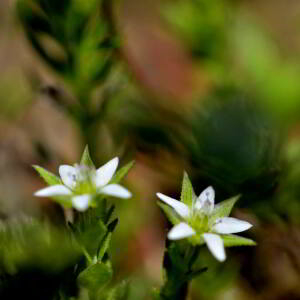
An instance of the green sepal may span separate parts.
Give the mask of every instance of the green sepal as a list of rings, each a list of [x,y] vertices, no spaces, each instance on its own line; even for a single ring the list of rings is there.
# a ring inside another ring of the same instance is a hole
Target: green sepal
[[[52,197],[48,197],[50,198],[54,201],[56,202],[65,208],[72,208],[72,200],[70,196],[54,196]]]
[[[45,182],[46,183],[50,186],[63,184],[60,178],[51,172],[47,170],[42,167],[35,165],[31,166],[35,169]],[[59,204],[66,208],[71,208],[72,206],[72,201],[70,196],[51,196],[53,197],[48,197],[50,198]]]
[[[182,184],[181,198],[181,202],[185,203],[187,206],[192,207],[193,201],[197,198],[193,189],[192,183],[191,182],[189,178],[187,173],[184,171],[183,179]]]
[[[133,166],[135,162],[136,161],[132,161],[130,162],[118,170],[110,182],[111,184],[115,183],[119,183],[128,173]]]
[[[224,246],[226,247],[241,246],[255,246],[256,244],[256,242],[248,238],[241,237],[236,235],[223,235],[221,236],[224,242]]]
[[[39,166],[35,165],[31,166],[35,169],[47,184],[52,186],[53,185],[58,185],[62,184],[62,182],[60,178],[54,174],[43,168]]]
[[[82,155],[80,163],[81,165],[85,165],[90,168],[95,168],[95,166],[91,158],[88,145],[87,144]]]
[[[211,216],[214,220],[218,218],[228,217],[230,214],[235,204],[240,197],[242,195],[238,195],[228,199],[221,202],[216,205],[215,206],[214,210]]]
[[[169,221],[174,225],[176,225],[180,223],[181,221],[179,216],[178,215],[172,208],[167,205],[166,205],[159,201],[157,201],[157,205],[161,208],[164,213]]]
[[[194,235],[190,237],[187,239],[189,242],[190,243],[194,246],[203,246],[201,245],[205,244],[205,242],[202,236],[202,234],[197,234],[195,235]]]
[[[82,286],[88,289],[90,293],[95,293],[104,287],[111,281],[113,273],[111,265],[108,261],[107,263],[95,262],[97,263],[91,265],[80,273],[77,279],[80,286]]]

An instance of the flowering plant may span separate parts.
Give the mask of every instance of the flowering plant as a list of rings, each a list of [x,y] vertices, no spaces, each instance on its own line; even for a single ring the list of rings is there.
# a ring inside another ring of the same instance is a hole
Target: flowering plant
[[[184,172],[181,195],[181,201],[172,198],[161,193],[157,193],[157,197],[161,200],[158,204],[164,212],[168,219],[174,226],[168,233],[168,239],[174,242],[166,243],[167,247],[164,259],[164,284],[160,290],[155,292],[155,297],[159,300],[179,300],[187,298],[188,285],[191,280],[207,270],[204,268],[200,268],[196,266],[196,262],[199,255],[199,248],[205,244],[216,259],[222,262],[226,259],[226,256],[224,247],[248,245],[255,245],[255,241],[232,234],[244,231],[252,227],[250,223],[229,216],[239,196],[234,197],[219,203],[215,205],[214,201],[215,197],[215,190],[211,187],[207,187],[197,198],[187,173]],[[176,243],[176,241],[186,239],[186,243]]]
[[[170,221],[174,226],[168,234],[169,240],[177,240],[187,238],[194,245],[202,245],[206,243],[208,248],[216,259],[223,262],[226,258],[224,247],[228,246],[249,245],[255,245],[255,242],[249,239],[234,235],[232,233],[238,233],[246,230],[252,227],[251,223],[234,218],[228,216],[239,197],[239,195],[215,205],[215,191],[211,186],[207,188],[197,197],[194,192],[193,188],[187,174],[184,173],[181,201],[176,200],[161,193],[157,193],[158,198],[172,208],[171,212],[165,205],[159,204],[165,212]]]
[[[131,163],[120,170],[120,172],[116,174],[119,161],[118,157],[114,158],[101,167],[96,169],[89,155],[88,147],[86,147],[80,163],[73,166],[65,165],[60,165],[59,170],[60,178],[39,166],[33,166],[37,171],[50,186],[35,192],[35,196],[42,197],[50,197],[66,206],[72,206],[79,211],[85,211],[91,205],[97,205],[97,197],[103,195],[124,198],[130,198],[131,194],[127,189],[117,183],[121,180],[124,175],[123,173],[131,167]]]

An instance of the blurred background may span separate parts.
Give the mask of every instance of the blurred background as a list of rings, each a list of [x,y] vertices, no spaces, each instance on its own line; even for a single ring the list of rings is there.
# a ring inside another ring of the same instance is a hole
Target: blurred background
[[[33,198],[33,192],[45,185],[30,165],[37,164],[56,173],[60,163],[72,164],[78,161],[87,143],[97,167],[115,156],[120,156],[121,166],[133,159],[137,162],[126,179],[126,184],[134,193],[134,199],[116,201],[120,222],[113,239],[111,255],[115,270],[115,280],[129,277],[131,281],[130,299],[150,299],[151,287],[161,284],[162,277],[161,268],[165,237],[169,226],[156,204],[155,192],[161,192],[179,198],[183,169],[189,174],[197,194],[210,184],[216,189],[216,203],[241,192],[234,215],[255,224],[247,235],[258,242],[258,247],[228,249],[228,260],[223,264],[217,263],[205,249],[200,264],[211,268],[192,283],[189,299],[258,299],[267,300],[300,299],[300,56],[300,2],[296,0],[129,0],[1,0],[0,8],[0,219],[9,223],[21,219],[35,217],[59,226],[65,222],[62,209],[51,200]],[[18,258],[18,268],[23,269],[33,264],[31,251],[27,258],[11,256],[12,263]],[[44,260],[39,267],[49,266]],[[0,260],[4,257],[2,248]]]

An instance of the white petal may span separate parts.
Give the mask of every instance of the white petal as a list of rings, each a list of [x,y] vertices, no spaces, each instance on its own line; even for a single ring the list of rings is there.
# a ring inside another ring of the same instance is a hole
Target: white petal
[[[91,200],[91,196],[89,195],[79,195],[81,196],[76,196],[72,198],[72,204],[75,209],[81,212],[82,212],[88,209],[90,200]]]
[[[98,188],[103,186],[107,184],[112,178],[118,166],[119,161],[118,157],[115,157],[115,158],[111,160],[101,167],[97,169],[96,174],[94,178],[94,182],[96,186]]]
[[[196,234],[195,230],[186,223],[182,222],[172,228],[168,234],[168,238],[171,240],[177,240],[189,237],[195,234]]]
[[[75,187],[78,174],[78,172],[76,168],[68,165],[61,165],[59,168],[59,173],[62,180],[65,185],[71,188],[71,189]]]
[[[70,195],[73,193],[68,188],[63,185],[53,185],[55,186],[50,186],[40,190],[34,193],[36,194],[33,195],[40,197],[46,197],[59,196]]]
[[[202,210],[204,213],[209,214],[213,211],[214,207],[215,192],[213,188],[210,186],[203,191],[202,192],[197,199],[194,207],[198,210]]]
[[[252,227],[252,226],[253,225],[248,222],[234,218],[230,217],[223,217],[225,218],[220,218],[216,220],[215,224],[213,226],[213,230],[217,233],[224,234],[228,234],[241,232],[247,230]]]
[[[112,196],[120,198],[122,198],[126,199],[131,197],[132,195],[127,189],[118,184],[110,184],[101,189],[100,192],[101,193]]]
[[[190,212],[190,210],[188,206],[182,202],[174,199],[170,197],[160,193],[158,193],[156,194],[158,198],[173,208],[181,217],[186,218],[189,216]]]
[[[222,262],[223,261],[227,258],[226,257],[223,240],[222,239],[219,235],[208,233],[206,233],[202,235],[206,243],[208,248],[214,257],[218,260]]]

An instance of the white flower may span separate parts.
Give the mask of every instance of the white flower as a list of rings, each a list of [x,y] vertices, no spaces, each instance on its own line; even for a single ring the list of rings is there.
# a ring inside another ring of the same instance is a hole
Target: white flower
[[[79,211],[84,211],[88,208],[94,194],[102,194],[122,198],[130,198],[131,194],[127,189],[118,184],[109,184],[115,173],[119,163],[119,159],[116,157],[108,162],[97,170],[92,167],[89,167],[85,165],[74,165],[76,166],[62,165],[59,168],[59,172],[62,184],[53,185],[42,189],[36,192],[34,195],[40,197],[46,197],[69,196],[71,197],[73,207]]]
[[[224,242],[222,238],[225,235],[244,231],[252,227],[250,223],[235,218],[229,217],[215,218],[215,211],[217,211],[219,206],[214,204],[215,194],[213,187],[208,187],[198,197],[194,197],[191,207],[180,201],[176,200],[161,193],[157,193],[158,198],[170,206],[180,216],[182,220],[169,231],[168,238],[171,240],[177,240],[192,237],[198,235],[203,242],[205,243],[212,254],[217,260],[224,261],[226,257],[224,246]]]

